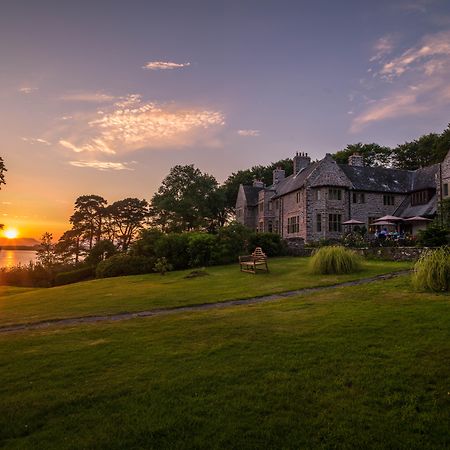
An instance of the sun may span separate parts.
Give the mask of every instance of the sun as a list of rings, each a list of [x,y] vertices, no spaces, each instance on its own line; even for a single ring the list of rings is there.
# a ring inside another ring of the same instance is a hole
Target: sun
[[[4,230],[4,236],[9,239],[15,239],[19,234],[18,230],[14,228],[8,228]]]

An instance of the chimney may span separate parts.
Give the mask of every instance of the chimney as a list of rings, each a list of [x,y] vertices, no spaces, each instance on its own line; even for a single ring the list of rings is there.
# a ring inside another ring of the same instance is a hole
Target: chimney
[[[281,167],[277,167],[277,168],[273,170],[273,185],[277,185],[279,182],[285,178],[285,170],[281,169]]]
[[[253,182],[253,187],[262,188],[264,188],[264,184],[263,181],[255,179]]]
[[[348,165],[352,166],[363,167],[364,165],[364,161],[363,156],[359,155],[359,153],[355,153],[351,155],[348,160]]]
[[[293,159],[293,166],[294,175],[295,175],[305,168],[311,163],[311,158],[307,155],[309,154],[305,153],[301,152],[301,153],[297,152]]]

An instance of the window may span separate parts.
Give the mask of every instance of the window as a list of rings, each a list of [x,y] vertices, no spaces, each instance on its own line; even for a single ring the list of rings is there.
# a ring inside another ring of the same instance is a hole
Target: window
[[[418,205],[425,204],[427,203],[429,199],[428,192],[429,191],[426,190],[422,191],[414,192],[411,197],[411,204],[414,205]]]
[[[278,198],[275,202],[275,208],[278,212],[279,208],[279,202]]]
[[[268,211],[272,211],[273,207],[272,203],[273,202],[269,201],[268,206]]]
[[[268,232],[271,233],[273,232],[273,228],[272,221],[269,221],[268,224]]]
[[[322,216],[321,214],[317,214],[316,217],[316,228],[317,232],[321,232],[322,230]]]
[[[259,205],[259,212],[264,212],[264,204],[262,201]]]
[[[313,200],[317,201],[321,199],[321,190],[319,189],[314,189],[313,192]]]
[[[360,203],[364,204],[365,203],[366,203],[365,197],[365,193],[360,193]]]
[[[357,193],[355,192],[353,192],[352,197],[353,200],[352,201],[353,203],[357,203]]]
[[[329,188],[329,200],[341,200],[341,189],[333,188]]]
[[[341,215],[339,214],[329,214],[329,231],[332,232],[341,232],[342,228],[341,219]]]
[[[274,230],[273,230],[276,234],[279,230],[279,221],[277,220],[275,220],[274,226]]]
[[[301,194],[299,190],[297,193],[296,191],[296,202],[299,203],[300,203],[301,199]]]
[[[356,204],[357,203],[365,203],[365,193],[359,193],[353,192],[352,197],[352,202]]]
[[[446,198],[449,194],[449,190],[448,185],[447,183],[443,185],[443,194]]]
[[[288,234],[294,233],[298,233],[299,231],[299,216],[288,217]]]
[[[385,194],[387,195],[383,195],[383,202],[385,206],[390,205],[394,205],[394,195],[389,195]]]

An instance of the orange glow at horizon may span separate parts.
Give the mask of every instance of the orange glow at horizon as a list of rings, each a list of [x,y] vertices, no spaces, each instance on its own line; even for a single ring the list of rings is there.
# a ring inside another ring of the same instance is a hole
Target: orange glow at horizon
[[[15,228],[6,228],[3,232],[4,237],[5,237],[8,239],[14,239],[18,237],[19,235],[19,231]]]

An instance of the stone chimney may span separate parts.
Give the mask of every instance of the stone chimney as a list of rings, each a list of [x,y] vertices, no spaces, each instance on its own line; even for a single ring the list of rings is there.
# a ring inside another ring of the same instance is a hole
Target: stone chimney
[[[273,185],[276,185],[285,178],[285,170],[281,169],[281,167],[277,167],[277,168],[273,170]]]
[[[262,188],[264,188],[264,184],[263,181],[255,179],[253,182],[253,187]]]
[[[363,167],[364,165],[364,161],[363,156],[359,155],[359,153],[355,153],[351,155],[348,160],[348,165],[352,166]]]
[[[295,175],[307,167],[311,162],[311,158],[307,155],[309,154],[305,153],[301,152],[301,153],[297,152],[293,159],[293,169],[294,175]]]

